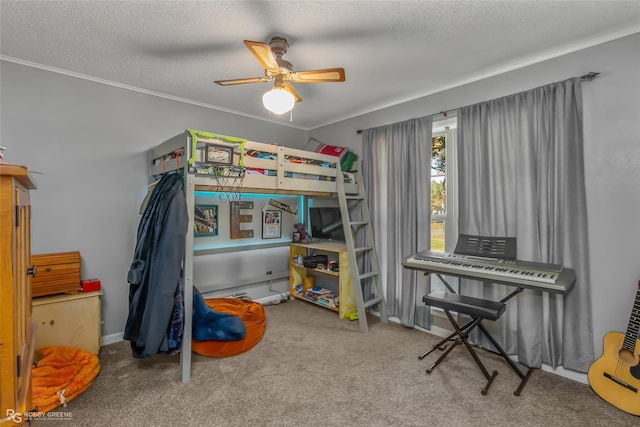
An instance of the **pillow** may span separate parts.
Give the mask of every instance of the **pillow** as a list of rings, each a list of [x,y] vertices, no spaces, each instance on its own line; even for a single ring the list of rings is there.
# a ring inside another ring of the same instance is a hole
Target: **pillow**
[[[341,170],[345,172],[350,171],[357,157],[357,155],[345,147],[333,146],[322,143],[311,137],[303,149],[305,150],[332,156],[338,157],[341,165]]]

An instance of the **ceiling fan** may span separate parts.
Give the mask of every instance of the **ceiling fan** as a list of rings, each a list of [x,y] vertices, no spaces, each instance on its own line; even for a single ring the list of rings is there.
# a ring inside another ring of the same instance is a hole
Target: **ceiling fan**
[[[252,83],[261,83],[274,81],[273,89],[263,95],[263,102],[266,108],[276,114],[282,114],[291,110],[296,102],[302,102],[301,98],[294,88],[291,83],[345,82],[344,68],[332,68],[297,72],[293,70],[293,65],[281,57],[287,52],[288,46],[287,39],[280,37],[273,37],[268,44],[254,41],[244,40],[246,46],[265,70],[265,77],[259,77],[225,80],[217,80],[213,82],[223,86]]]

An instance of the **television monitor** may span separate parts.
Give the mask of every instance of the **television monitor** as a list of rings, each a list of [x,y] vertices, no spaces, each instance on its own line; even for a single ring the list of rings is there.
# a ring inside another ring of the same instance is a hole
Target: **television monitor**
[[[345,239],[341,215],[339,207],[309,207],[309,219],[312,239],[324,239],[344,241]]]

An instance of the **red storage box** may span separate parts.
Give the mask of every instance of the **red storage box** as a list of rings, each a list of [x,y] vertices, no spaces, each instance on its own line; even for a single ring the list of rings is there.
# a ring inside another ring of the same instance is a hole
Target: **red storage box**
[[[93,279],[86,279],[81,281],[81,288],[83,293],[91,292],[100,290],[101,286],[101,281],[95,278],[91,278]]]

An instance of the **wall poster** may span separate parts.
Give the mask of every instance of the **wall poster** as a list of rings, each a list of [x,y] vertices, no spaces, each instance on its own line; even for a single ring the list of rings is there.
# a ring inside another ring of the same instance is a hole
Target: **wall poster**
[[[282,211],[278,210],[265,210],[263,213],[263,220],[262,237],[263,239],[280,238],[281,234]]]
[[[218,236],[218,205],[199,205],[195,204],[194,227],[194,236]]]

